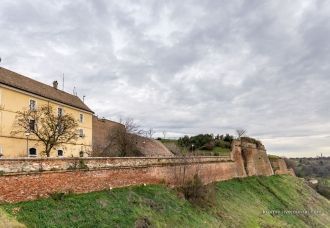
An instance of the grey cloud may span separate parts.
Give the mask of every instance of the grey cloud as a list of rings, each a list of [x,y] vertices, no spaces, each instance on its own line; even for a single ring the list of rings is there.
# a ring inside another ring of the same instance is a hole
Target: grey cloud
[[[250,135],[263,139],[270,153],[297,155],[303,154],[311,156],[321,153],[330,155],[324,136],[329,134],[330,94],[329,34],[330,30],[330,4],[324,1],[179,1],[75,1],[1,1],[0,6],[0,53],[3,66],[49,84],[55,79],[60,81],[65,73],[65,90],[71,92],[76,85],[79,96],[86,95],[86,103],[98,114],[118,121],[120,117],[133,117],[145,128],[151,127],[159,131],[165,130],[174,136],[207,132],[218,133],[233,133],[235,128],[245,127]]]

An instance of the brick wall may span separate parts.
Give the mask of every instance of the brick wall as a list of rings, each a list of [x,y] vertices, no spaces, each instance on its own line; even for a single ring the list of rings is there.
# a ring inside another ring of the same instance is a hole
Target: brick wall
[[[107,189],[111,187],[120,187],[147,183],[145,184],[167,183],[171,185],[178,185],[191,178],[197,173],[205,183],[255,175],[273,175],[274,173],[264,147],[258,147],[254,144],[243,144],[243,152],[239,141],[234,141],[232,151],[230,156],[177,157],[130,157],[121,158],[117,157],[99,158],[33,158],[11,159],[0,159],[0,202],[16,202],[36,199],[40,197],[46,197],[53,193],[60,192],[66,192],[83,193]],[[276,170],[275,174],[290,174],[291,171],[286,168],[284,161],[280,160],[273,164]]]
[[[231,154],[232,158],[236,163],[238,167],[241,171],[243,176],[244,175],[252,176],[257,175],[263,175],[267,176],[275,174],[274,173],[266,152],[264,146],[257,147],[257,144],[251,143],[243,142],[243,146],[241,146],[241,142],[238,140],[234,140],[232,146],[233,148]]]
[[[275,174],[286,174],[290,175],[295,176],[295,173],[293,169],[288,169],[286,164],[284,160],[285,159],[279,158],[274,158],[270,160],[271,164]]]
[[[110,133],[119,128],[124,126],[117,122],[112,121],[105,119],[100,119],[93,115],[93,152],[97,155],[105,150],[109,144],[109,137]],[[174,156],[163,144],[156,140],[136,135],[136,142],[137,148],[141,151],[143,155],[148,157],[157,156]]]
[[[9,164],[17,163],[14,167],[18,167],[25,163],[26,172],[15,173],[17,168],[12,169],[11,172],[7,172],[0,177],[0,202],[16,202],[36,199],[40,197],[46,197],[53,193],[60,192],[66,192],[83,193],[108,189],[111,187],[119,187],[147,183],[145,184],[167,183],[171,185],[181,184],[185,180],[192,178],[194,174],[198,173],[205,183],[240,177],[235,162],[227,158],[209,157],[204,158],[152,158],[148,159],[134,158],[123,159],[119,158],[111,159],[78,159],[83,162],[91,169],[65,169],[54,171],[33,172],[41,163],[45,167],[64,167],[76,160],[72,159],[33,159],[35,160],[20,159],[8,161],[4,160],[1,161],[1,168],[4,164],[9,170]]]
[[[99,119],[98,117],[94,116],[93,115],[92,124],[92,132],[93,138],[92,136],[93,144],[93,151],[103,151],[108,144],[109,144],[108,141],[109,133],[113,130],[119,127],[124,127],[123,125],[117,122],[112,121],[105,119]]]
[[[216,163],[232,161],[229,157],[225,156],[214,157],[212,156],[205,156],[201,157],[102,157],[96,158],[92,157],[88,158],[29,158],[7,159],[0,159],[0,173],[6,174],[15,173],[30,173],[34,172],[57,171],[65,171],[77,169],[87,169],[91,170],[95,169],[122,168],[133,168],[155,166],[166,166],[196,163],[211,163],[216,162]]]

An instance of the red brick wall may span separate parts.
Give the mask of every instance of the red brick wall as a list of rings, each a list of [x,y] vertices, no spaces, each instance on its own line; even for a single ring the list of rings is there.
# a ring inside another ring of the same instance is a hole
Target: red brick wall
[[[246,155],[243,159],[240,142],[236,141],[233,145],[233,149],[230,157],[188,157],[184,158],[180,157],[156,157],[122,158],[64,158],[60,159],[56,158],[40,159],[0,159],[0,202],[16,202],[36,199],[39,197],[46,197],[53,193],[62,192],[67,192],[82,193],[103,190],[112,187],[121,187],[131,185],[144,184],[167,183],[171,185],[178,185],[191,178],[197,173],[205,183],[247,176],[246,170],[249,176],[256,175],[271,175],[274,173],[264,148],[256,148],[255,144],[243,145]],[[284,163],[281,162],[276,164],[282,167]],[[284,170],[286,174],[291,171]],[[77,168],[72,170],[72,166]]]
[[[15,202],[31,200],[41,197],[47,197],[49,194],[59,192],[66,192],[83,193],[108,189],[111,187],[121,187],[130,185],[163,183],[164,182],[173,185],[182,183],[183,179],[183,173],[185,173],[184,179],[186,180],[193,177],[194,174],[198,173],[205,183],[229,179],[239,176],[234,162],[230,161],[224,162],[213,162],[199,163],[188,165],[174,165],[156,166],[150,165],[149,167],[129,168],[120,167],[104,169],[86,170],[58,171],[49,171],[33,173],[7,174],[0,177],[0,202]]]
[[[123,125],[117,122],[112,121],[105,119],[99,119],[98,117],[94,116],[93,117],[92,127],[92,131],[93,139],[92,137],[93,143],[93,151],[96,152],[103,151],[104,148],[109,144],[108,140],[109,136],[109,133],[113,130],[119,127],[124,127]]]
[[[114,130],[125,126],[117,122],[112,121],[105,119],[100,119],[93,115],[93,151],[96,156],[104,150],[109,144],[109,134],[114,131]],[[150,157],[155,156],[173,156],[173,154],[161,143],[156,140],[140,136],[136,136],[136,142],[137,146],[144,156]]]
[[[288,169],[286,164],[284,160],[285,159],[279,158],[275,159],[274,157],[271,161],[271,164],[273,169],[275,173],[276,174],[280,175],[281,174],[286,174],[290,175],[295,176],[295,173],[293,169]]]

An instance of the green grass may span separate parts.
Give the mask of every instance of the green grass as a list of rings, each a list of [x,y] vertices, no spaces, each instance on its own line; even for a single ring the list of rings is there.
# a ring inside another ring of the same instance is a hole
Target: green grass
[[[213,150],[198,150],[194,152],[194,153],[198,155],[209,156],[229,156],[231,151],[229,148],[215,147],[214,146]]]
[[[281,157],[274,155],[268,155],[269,160],[271,161],[275,161],[279,159]]]
[[[319,195],[301,180],[290,176],[273,176],[269,177],[253,177],[242,179],[236,179],[215,184],[216,192],[216,199],[213,206],[202,208],[194,205],[178,196],[177,192],[164,186],[156,185],[131,187],[78,195],[65,196],[63,200],[44,199],[36,201],[2,205],[2,208],[28,227],[133,227],[137,219],[147,218],[154,227],[327,227],[330,223],[330,205],[328,200]],[[311,210],[321,211],[321,214],[295,215],[277,215],[263,214],[263,211],[272,210]]]

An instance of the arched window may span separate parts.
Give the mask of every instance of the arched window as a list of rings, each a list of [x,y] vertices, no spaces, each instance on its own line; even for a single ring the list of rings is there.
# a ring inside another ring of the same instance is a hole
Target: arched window
[[[57,156],[59,157],[63,157],[64,153],[63,150],[59,149],[61,150],[57,150]]]
[[[80,157],[83,157],[84,156],[84,152],[82,151],[80,151],[79,154]]]
[[[33,157],[36,156],[37,156],[37,152],[36,148],[30,148],[29,151],[29,156]]]

